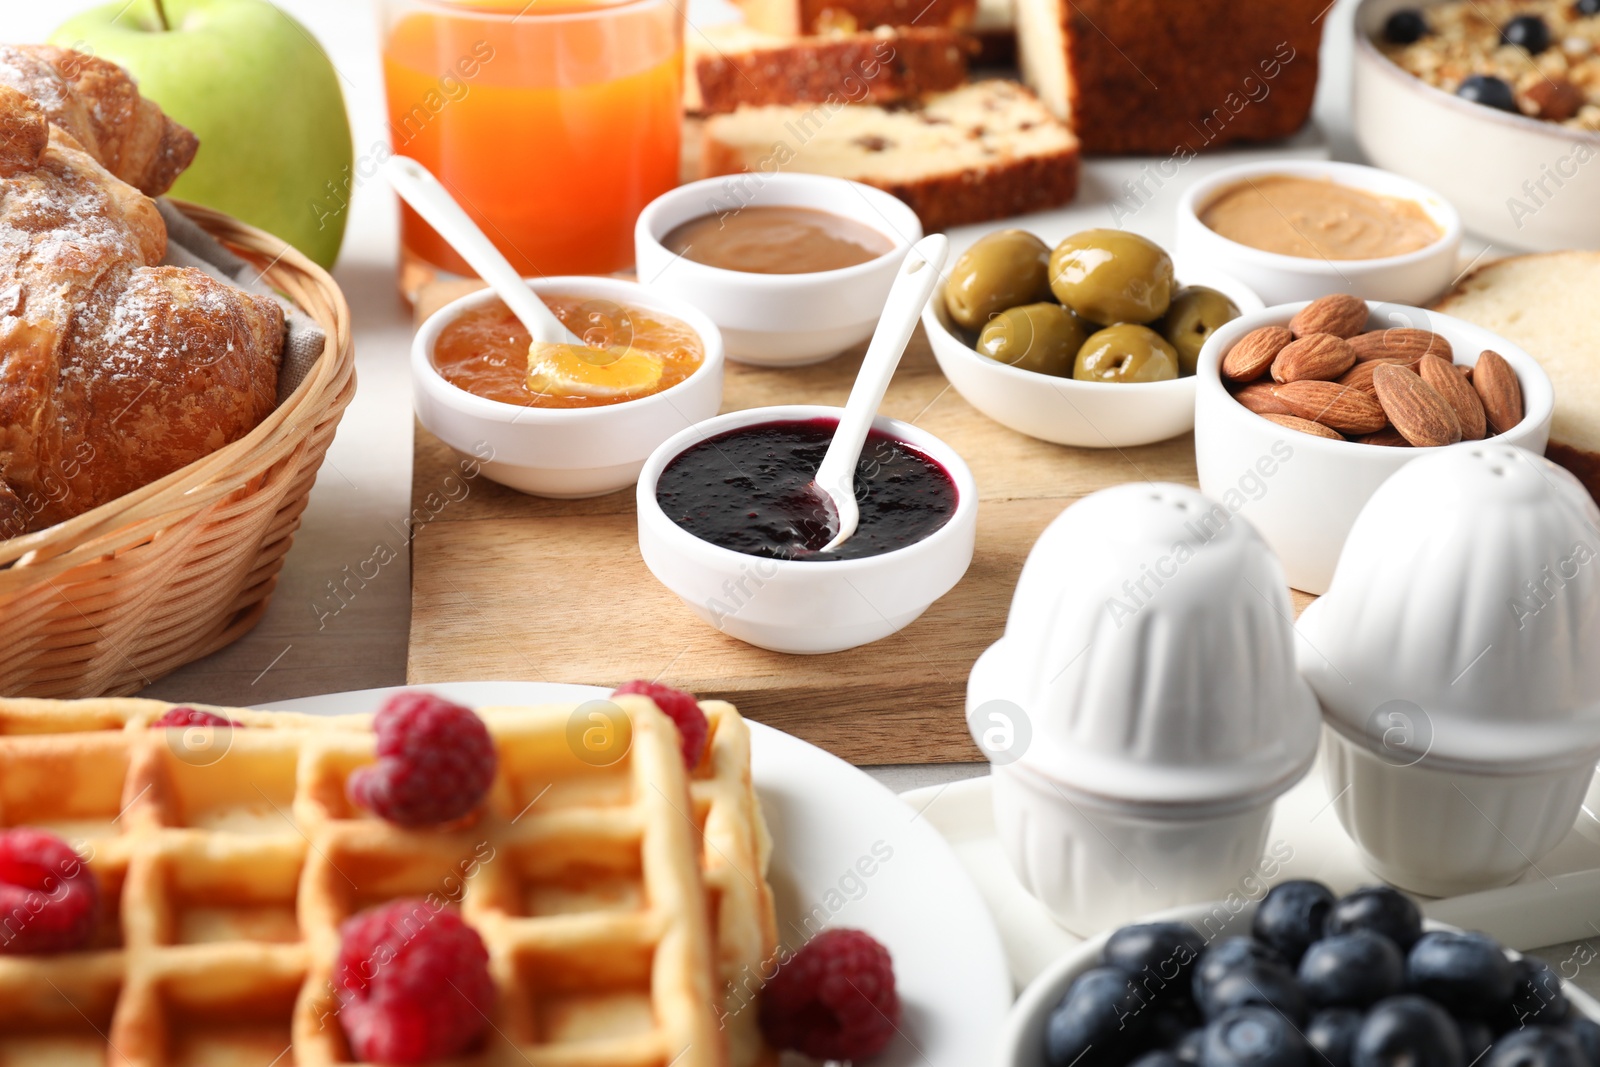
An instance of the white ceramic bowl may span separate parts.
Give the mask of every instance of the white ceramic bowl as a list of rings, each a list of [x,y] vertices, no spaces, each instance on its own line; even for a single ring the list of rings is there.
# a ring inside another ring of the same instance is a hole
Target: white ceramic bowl
[[[1179,255],[1210,264],[1253,288],[1268,305],[1313,299],[1334,292],[1347,292],[1364,299],[1423,305],[1444,291],[1456,276],[1463,227],[1456,209],[1438,193],[1409,179],[1371,167],[1336,161],[1284,161],[1241,164],[1199,179],[1186,190],[1177,208],[1175,249]],[[1283,175],[1327,181],[1378,195],[1416,201],[1442,230],[1440,238],[1426,247],[1404,255],[1364,260],[1331,260],[1291,256],[1260,250],[1225,238],[1201,222],[1200,214],[1222,193],[1244,181]]]
[[[667,464],[690,446],[727,431],[775,421],[840,418],[843,409],[810,404],[756,408],[734,412],[703,422],[668,439],[649,458],[637,484],[640,553],[651,572],[698,616],[725,634],[759,647],[786,653],[817,654],[843,650],[879,640],[907,626],[960,581],[972,559],[976,527],[977,488],[968,466],[951,447],[917,427],[880,415],[874,428],[919,450],[942,465],[955,483],[958,504],[948,523],[914,545],[872,557],[824,562],[775,560],[736,552],[698,538],[669,519],[656,500],[656,484]]]
[[[1600,772],[1596,772],[1592,779],[1580,812],[1577,827],[1582,834],[1600,845]]]
[[[941,371],[967,401],[994,421],[1027,435],[1057,444],[1094,448],[1132,447],[1169,439],[1193,429],[1195,380],[1192,376],[1165,382],[1117,384],[1061,378],[1004,364],[981,355],[966,342],[948,315],[941,289],[935,292],[922,313],[922,322]],[[1179,284],[1208,286],[1226,294],[1246,316],[1266,306],[1256,294],[1238,280],[1188,260],[1174,260]]]
[[[1400,8],[1417,6],[1414,0],[1366,0],[1357,10],[1353,70],[1353,125],[1357,142],[1372,163],[1436,188],[1458,207],[1468,229],[1498,246],[1536,250],[1600,248],[1600,133],[1581,131],[1467,102],[1415,78],[1387,59],[1371,41],[1389,15]]]
[[[721,404],[724,363],[722,341],[716,325],[695,307],[627,281],[596,277],[553,277],[527,280],[538,294],[596,297],[678,318],[696,331],[706,352],[703,363],[686,380],[656,394],[616,404],[589,408],[551,409],[508,404],[474,395],[447,382],[433,365],[432,351],[444,327],[463,312],[498,299],[489,289],[452,301],[424,323],[414,339],[411,356],[415,408],[420,423],[465,459],[480,464],[485,477],[521,492],[554,498],[577,498],[608,494],[634,485],[647,457],[660,443],[686,427],[715,415]]]
[[[729,358],[756,366],[796,366],[823,361],[867,339],[873,332],[899,266],[911,245],[924,236],[918,217],[906,204],[881,190],[844,179],[797,173],[750,173],[694,181],[663,194],[645,208],[635,226],[637,277],[652,290],[701,308],[721,329]],[[733,271],[698,263],[668,251],[660,242],[674,227],[705,215],[735,212],[746,206],[797,206],[823,210],[858,221],[893,241],[893,249],[873,261],[837,270],[799,274],[762,274]]]
[[[1380,484],[1399,468],[1427,450],[1385,447],[1325,439],[1285,429],[1247,410],[1224,388],[1218,369],[1222,356],[1245,334],[1264,325],[1285,325],[1305,302],[1272,307],[1226,324],[1209,339],[1198,360],[1195,447],[1201,491],[1252,522],[1281,560],[1291,587],[1317,595],[1326,591],[1355,517]],[[1553,388],[1547,375],[1525,351],[1503,338],[1477,326],[1437,312],[1370,301],[1369,329],[1408,326],[1432,330],[1451,342],[1457,362],[1472,364],[1485,348],[1499,352],[1514,369],[1523,390],[1525,417],[1513,430],[1492,440],[1544,454],[1553,410]]]
[[[993,1062],[999,1067],[1044,1067],[1044,1034],[1049,1015],[1079,975],[1099,965],[1101,952],[1112,931],[1107,931],[1071,950],[1041,974],[1021,993],[1003,1029],[999,1053]],[[1174,921],[1187,922],[1197,930],[1209,945],[1222,938],[1248,935],[1259,897],[1258,888],[1246,899],[1244,889],[1227,901],[1193,905],[1144,917],[1139,922]],[[1561,986],[1574,1008],[1593,1019],[1600,1020],[1600,1003],[1568,981]],[[1425,930],[1451,930],[1455,927],[1425,919]],[[1519,953],[1507,950],[1509,958],[1521,958]],[[1254,871],[1240,872],[1254,879]],[[1258,880],[1245,884],[1259,886]]]

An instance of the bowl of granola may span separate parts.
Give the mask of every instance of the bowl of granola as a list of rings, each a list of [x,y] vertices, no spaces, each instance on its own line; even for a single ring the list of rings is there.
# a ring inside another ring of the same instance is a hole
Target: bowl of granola
[[[1356,138],[1371,162],[1437,189],[1457,207],[1468,229],[1502,249],[1552,250],[1600,245],[1600,138],[1600,0],[1367,0],[1357,9],[1353,112]]]

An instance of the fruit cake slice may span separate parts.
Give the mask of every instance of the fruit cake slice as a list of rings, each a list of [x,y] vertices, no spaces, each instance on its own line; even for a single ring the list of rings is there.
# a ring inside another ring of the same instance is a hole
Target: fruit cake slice
[[[1077,139],[1020,84],[991,79],[894,107],[832,103],[746,108],[707,120],[701,141],[704,176],[798,171],[851,179],[881,188],[911,205],[928,232],[1058,207],[1071,201],[1077,192],[1080,162]]]
[[[1593,295],[1600,286],[1600,252],[1566,251],[1511,257],[1477,268],[1434,306],[1439,311],[1472,322],[1513,341],[1539,361],[1551,379],[1555,390],[1555,409],[1547,457],[1574,473],[1600,502],[1600,312]]]
[[[885,103],[957,87],[966,80],[968,61],[977,44],[963,33],[944,27],[878,28],[870,31],[795,38],[771,34],[734,22],[690,32],[686,40],[689,56],[689,75],[685,88],[685,106],[690,112],[725,113],[742,106],[760,106],[836,100],[860,103]]]
[[[1017,43],[1023,77],[1055,115],[1072,126],[1089,154],[1187,154],[1233,142],[1282,138],[1298,130],[1309,116],[1317,82],[1319,46],[1327,0],[1084,0],[1017,0]]]

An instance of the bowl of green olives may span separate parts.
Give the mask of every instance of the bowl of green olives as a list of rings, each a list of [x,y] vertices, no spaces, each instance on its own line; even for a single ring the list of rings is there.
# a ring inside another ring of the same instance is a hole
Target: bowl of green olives
[[[1207,338],[1227,322],[1265,306],[1252,290],[1229,276],[1172,257],[1156,243],[1128,231],[1101,229],[1074,234],[1053,247],[1027,231],[1009,228],[982,237],[958,258],[923,314],[923,323],[941,370],[963,398],[990,418],[1021,433],[1058,444],[1098,448],[1141,446],[1180,435],[1193,428],[1196,361]]]

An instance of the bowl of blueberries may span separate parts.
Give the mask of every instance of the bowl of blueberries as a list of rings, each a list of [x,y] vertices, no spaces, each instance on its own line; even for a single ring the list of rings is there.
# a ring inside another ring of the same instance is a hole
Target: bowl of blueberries
[[[998,1063],[1004,1067],[1600,1067],[1600,1002],[1569,986],[1548,963],[1507,950],[1489,937],[1425,921],[1412,898],[1388,886],[1364,887],[1340,898],[1318,882],[1301,880],[1276,885],[1258,904],[1239,899],[1173,910],[1088,941],[1039,977],[1020,997],[1007,1024]]]
[[[1370,163],[1433,187],[1456,207],[1468,229],[1498,246],[1542,251],[1600,246],[1600,166],[1592,165],[1600,156],[1600,98],[1593,95],[1600,66],[1600,0],[1527,0],[1508,11],[1500,4],[1492,21],[1478,0],[1364,0],[1357,9],[1352,112],[1355,137]]]

